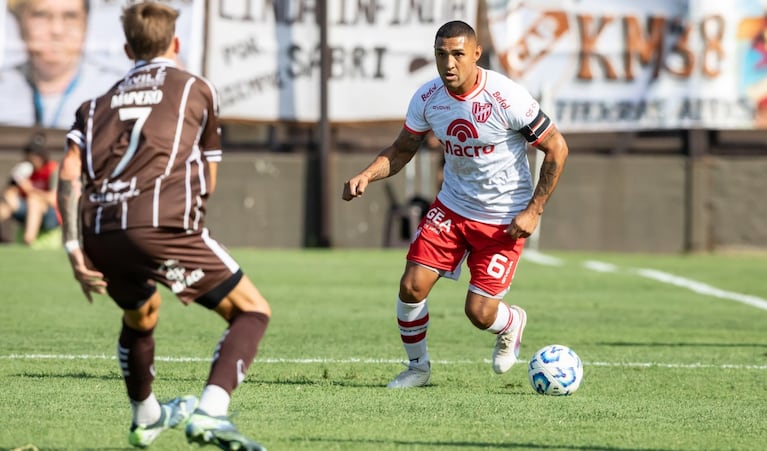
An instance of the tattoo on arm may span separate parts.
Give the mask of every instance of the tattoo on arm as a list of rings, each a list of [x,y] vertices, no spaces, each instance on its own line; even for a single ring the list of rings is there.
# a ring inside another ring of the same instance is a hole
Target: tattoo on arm
[[[371,181],[383,179],[397,174],[401,169],[405,167],[419,149],[424,138],[424,136],[414,135],[404,130],[403,129],[393,144],[381,152],[373,163],[367,169]]]
[[[553,161],[548,161],[541,164],[539,179],[535,190],[534,197],[540,198],[545,202],[552,194],[558,178],[559,174],[557,163]]]
[[[407,163],[411,160],[420,147],[424,138],[424,136],[414,135],[403,130],[396,140],[393,146],[396,152],[390,160],[390,175],[395,174],[405,167]]]
[[[62,219],[62,235],[63,242],[79,239],[80,232],[79,217],[79,201],[81,193],[73,188],[75,184],[79,187],[79,182],[68,180],[60,180],[57,192],[58,203]]]

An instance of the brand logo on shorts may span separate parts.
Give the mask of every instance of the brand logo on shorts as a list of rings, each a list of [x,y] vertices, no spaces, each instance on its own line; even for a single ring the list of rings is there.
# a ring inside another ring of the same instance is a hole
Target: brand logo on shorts
[[[205,274],[203,270],[198,268],[188,272],[186,268],[180,265],[178,261],[173,259],[167,259],[161,266],[159,270],[161,273],[164,272],[165,276],[169,283],[171,291],[175,294],[181,293],[185,289],[190,287],[203,278]]]
[[[436,233],[447,232],[449,233],[452,225],[452,220],[446,217],[445,211],[438,207],[434,207],[427,212],[426,217],[427,220],[424,226],[426,229]]]

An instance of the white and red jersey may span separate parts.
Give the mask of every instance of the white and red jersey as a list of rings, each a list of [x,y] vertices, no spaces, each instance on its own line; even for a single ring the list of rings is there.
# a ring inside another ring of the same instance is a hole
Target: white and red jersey
[[[489,224],[507,224],[527,206],[532,196],[534,188],[526,151],[528,143],[535,145],[552,129],[552,122],[540,110],[539,104],[524,87],[498,72],[479,68],[478,82],[471,91],[459,97],[447,91],[439,77],[421,86],[411,98],[404,126],[411,133],[424,134],[431,130],[443,145],[445,161],[443,182],[438,198],[444,205],[464,217]]]

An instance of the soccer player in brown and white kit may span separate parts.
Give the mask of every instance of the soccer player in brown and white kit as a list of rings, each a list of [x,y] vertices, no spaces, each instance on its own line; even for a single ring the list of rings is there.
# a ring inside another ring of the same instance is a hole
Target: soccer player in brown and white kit
[[[179,69],[174,62],[180,47],[174,30],[178,12],[160,2],[137,3],[123,10],[122,23],[126,39],[125,51],[136,65],[105,94],[81,104],[67,138],[67,149],[61,165],[57,196],[62,215],[64,243],[75,277],[90,303],[93,293],[107,293],[123,311],[117,351],[133,413],[128,442],[137,447],[147,447],[166,429],[184,424],[188,441],[215,445],[222,449],[262,450],[262,446],[241,434],[227,417],[232,392],[243,380],[272,314],[268,303],[226,250],[213,238],[204,224],[206,201],[215,188],[217,164],[222,158],[216,91],[207,80]],[[183,396],[161,404],[153,393],[155,333],[161,301],[156,282],[169,288],[183,304],[197,303],[217,313],[229,324],[215,349],[207,382],[200,397]]]

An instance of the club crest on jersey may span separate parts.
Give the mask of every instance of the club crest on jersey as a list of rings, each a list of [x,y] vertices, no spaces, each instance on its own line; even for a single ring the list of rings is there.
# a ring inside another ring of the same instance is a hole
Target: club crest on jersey
[[[492,107],[491,103],[487,103],[473,102],[472,107],[472,112],[475,119],[478,123],[485,123],[490,117],[492,113]]]

